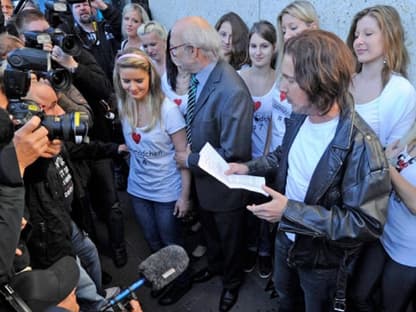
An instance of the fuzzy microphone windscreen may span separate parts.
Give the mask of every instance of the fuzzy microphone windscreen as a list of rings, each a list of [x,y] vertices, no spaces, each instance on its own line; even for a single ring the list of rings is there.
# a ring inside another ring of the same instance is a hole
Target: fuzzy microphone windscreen
[[[184,272],[188,266],[189,262],[189,258],[185,250],[181,247],[177,245],[171,245],[161,249],[147,258],[139,266],[139,270],[147,280],[151,282],[153,290],[160,290]]]

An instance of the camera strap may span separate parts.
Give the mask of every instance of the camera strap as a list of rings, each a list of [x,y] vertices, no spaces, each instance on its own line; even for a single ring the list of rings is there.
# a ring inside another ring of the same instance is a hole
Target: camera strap
[[[14,290],[9,284],[5,284],[0,286],[0,296],[17,312],[32,312],[32,311],[23,300]]]

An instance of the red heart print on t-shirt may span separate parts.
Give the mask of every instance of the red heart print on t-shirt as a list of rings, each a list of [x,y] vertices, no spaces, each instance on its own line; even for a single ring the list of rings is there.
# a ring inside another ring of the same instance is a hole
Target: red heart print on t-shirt
[[[141,139],[141,135],[139,133],[133,132],[132,134],[132,138],[135,142],[137,144],[139,143]]]
[[[254,104],[254,111],[257,111],[261,106],[261,102],[259,101],[255,101]]]
[[[175,104],[179,106],[180,104],[181,106],[182,100],[178,98],[176,99],[174,99]]]

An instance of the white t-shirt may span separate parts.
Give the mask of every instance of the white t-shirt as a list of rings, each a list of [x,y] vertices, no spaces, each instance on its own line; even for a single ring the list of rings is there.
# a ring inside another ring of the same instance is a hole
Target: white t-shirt
[[[179,198],[181,191],[181,177],[174,158],[175,152],[174,145],[170,136],[180,130],[185,128],[185,121],[177,106],[166,97],[161,108],[161,119],[151,130],[146,132],[141,128],[135,128],[134,131],[124,119],[123,124],[123,132],[125,140],[130,152],[130,168],[128,182],[127,192],[132,195],[145,199],[160,202],[168,202],[175,201]]]
[[[291,111],[292,113],[292,108],[285,96],[285,95],[280,92],[278,87],[276,86],[272,104],[272,134],[270,148],[270,152],[275,150],[279,146],[281,145],[285,132],[285,119],[290,117]]]
[[[340,118],[335,118],[329,121],[322,123],[311,123],[309,117],[307,117],[301,127],[290,149],[288,157],[288,170],[285,194],[289,199],[303,202],[305,198],[313,174],[317,165],[332,139],[334,138],[339,119]],[[290,233],[286,233],[289,239],[294,240],[295,235]]]
[[[416,117],[416,91],[409,81],[405,78],[397,74],[393,74],[381,93],[377,98],[370,102],[366,103],[356,103],[355,108],[362,118],[370,125],[377,135],[382,145],[386,146],[403,137],[409,130],[415,121]],[[377,112],[370,108],[364,108],[367,106],[376,106]],[[377,122],[375,116],[376,112],[378,115]]]
[[[379,109],[380,103],[379,98],[365,104],[357,104],[355,105],[355,109],[358,113],[366,122],[376,134],[378,138],[379,136],[380,138],[380,107]]]
[[[265,95],[261,96],[252,96],[254,108],[253,119],[252,142],[252,157],[257,158],[263,156],[267,135],[269,124],[271,119],[272,109],[272,104],[277,95],[276,92],[276,85],[274,84],[270,90]]]
[[[161,84],[162,90],[166,96],[167,97],[179,107],[179,109],[184,116],[186,115],[188,98],[188,94],[186,93],[183,95],[178,95],[172,88],[168,82],[167,78],[167,74],[165,73],[161,78]]]
[[[412,214],[394,191],[390,196],[389,201],[387,220],[381,237],[381,241],[386,251],[393,260],[403,265],[414,267],[416,267],[416,215]],[[414,186],[416,186],[416,158],[413,158],[408,155],[407,151],[403,151],[399,156],[401,166],[399,167],[404,168],[400,172],[401,176]]]

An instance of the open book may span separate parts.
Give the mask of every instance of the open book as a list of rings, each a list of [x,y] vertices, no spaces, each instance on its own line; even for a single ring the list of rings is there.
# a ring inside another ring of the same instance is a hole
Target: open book
[[[268,197],[268,194],[262,189],[262,185],[265,185],[265,178],[256,176],[244,175],[239,175],[235,174],[231,175],[225,175],[224,173],[229,167],[225,160],[222,158],[212,146],[208,141],[201,150],[200,153],[200,158],[198,164],[198,166],[218,180],[230,188],[238,188],[245,189],[251,191],[260,193]]]

